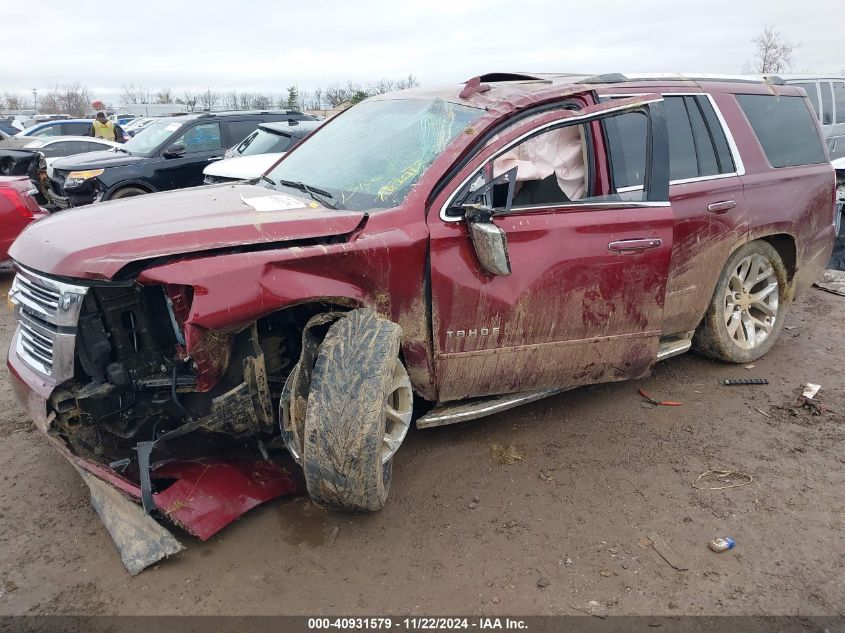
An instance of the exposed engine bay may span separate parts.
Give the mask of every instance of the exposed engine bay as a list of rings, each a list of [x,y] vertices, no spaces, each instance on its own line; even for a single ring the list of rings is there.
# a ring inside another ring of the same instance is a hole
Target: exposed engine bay
[[[182,326],[190,306],[190,293],[182,288],[132,285],[94,286],[85,294],[79,315],[74,358],[73,379],[62,384],[50,397],[49,406],[56,413],[55,424],[76,452],[89,454],[105,464],[127,459],[140,441],[155,441],[187,423],[194,430],[242,438],[278,435],[278,399],[296,353],[285,345],[296,337],[283,336],[284,323],[271,320],[255,323],[239,332],[206,336],[198,358],[187,356]],[[222,370],[212,386],[203,375],[203,368],[211,364]]]

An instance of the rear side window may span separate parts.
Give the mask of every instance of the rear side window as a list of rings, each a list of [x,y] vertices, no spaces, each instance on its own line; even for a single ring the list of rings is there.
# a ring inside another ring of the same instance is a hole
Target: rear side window
[[[766,95],[747,95],[737,94],[736,98],[749,121],[771,165],[775,168],[827,162],[823,146],[811,114],[803,98]]]
[[[234,121],[227,124],[229,128],[230,137],[233,144],[237,145],[253,132],[256,130],[261,121],[255,120],[248,120],[246,121]]]
[[[819,115],[819,102],[817,86],[815,82],[804,82],[802,83],[798,83],[790,84],[799,88],[803,88],[807,94],[818,118]]]
[[[675,97],[666,97],[665,102],[665,107],[669,147],[670,180],[677,180],[697,177],[699,173],[690,119],[685,106],[683,98]]]
[[[60,136],[62,135],[61,129],[59,124],[53,124],[40,129],[29,135],[31,136],[41,138],[45,137]]]
[[[63,123],[62,126],[64,133],[68,135],[82,136],[87,134],[90,129],[92,124],[87,122],[74,122],[70,123]]]
[[[830,82],[825,81],[819,83],[821,95],[822,115],[821,120],[823,125],[828,125],[833,124],[833,96]]]
[[[735,168],[724,131],[709,99],[704,95],[672,96],[667,94],[664,98],[669,141],[670,181],[677,181],[733,173]],[[643,185],[645,164],[644,141],[647,132],[645,120],[630,113],[605,120],[606,137],[608,142],[615,187],[621,188]]]
[[[845,123],[845,82],[833,82],[833,88],[835,108],[835,118],[837,124]]]

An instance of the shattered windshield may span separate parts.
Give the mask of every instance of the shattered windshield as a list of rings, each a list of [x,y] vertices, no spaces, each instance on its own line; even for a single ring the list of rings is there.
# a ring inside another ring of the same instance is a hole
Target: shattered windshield
[[[401,99],[366,102],[359,104],[311,137],[287,157],[268,175],[275,182],[285,181],[303,183],[312,188],[330,192],[333,202],[344,208],[360,210],[387,208],[401,204],[411,187],[451,141],[483,113],[482,109],[455,104],[441,99]]]

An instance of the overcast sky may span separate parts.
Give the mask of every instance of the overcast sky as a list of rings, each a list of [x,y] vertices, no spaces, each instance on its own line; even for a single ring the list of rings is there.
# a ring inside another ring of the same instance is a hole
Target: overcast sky
[[[388,0],[374,2],[255,0],[236,2],[217,0],[144,0],[135,3],[101,2],[79,4],[62,0],[10,3],[4,7],[0,92],[22,93],[74,81],[87,86],[92,97],[115,98],[122,86],[130,83],[152,89],[171,87],[177,96],[183,89],[256,91],[278,94],[295,83],[302,91],[351,80],[364,83],[382,78],[400,78],[412,72],[424,86],[458,81],[489,71],[566,71],[570,72],[671,71],[738,73],[753,54],[751,39],[767,23],[800,45],[794,56],[794,71],[845,74],[845,37],[840,27],[845,7],[840,0],[711,0],[707,1],[607,0],[576,2],[521,0],[430,0],[413,4]],[[27,27],[15,35],[16,23]]]

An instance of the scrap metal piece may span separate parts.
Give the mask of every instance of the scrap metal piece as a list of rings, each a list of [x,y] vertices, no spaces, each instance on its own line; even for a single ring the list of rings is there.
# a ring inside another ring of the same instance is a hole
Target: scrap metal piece
[[[724,379],[722,383],[726,386],[756,385],[764,385],[769,384],[767,379],[759,378],[746,378],[744,379]]]
[[[678,571],[685,571],[689,569],[688,565],[685,561],[668,543],[663,537],[653,532],[648,534],[648,539],[651,543],[652,548],[671,566]]]
[[[821,279],[815,282],[814,285],[824,290],[841,296],[845,296],[845,272],[837,270],[825,270]]]
[[[145,513],[141,507],[134,503],[115,488],[81,468],[75,466],[89,488],[92,503],[111,537],[120,554],[123,563],[130,575],[136,575],[144,569],[164,558],[178,553],[183,547],[172,534]]]

